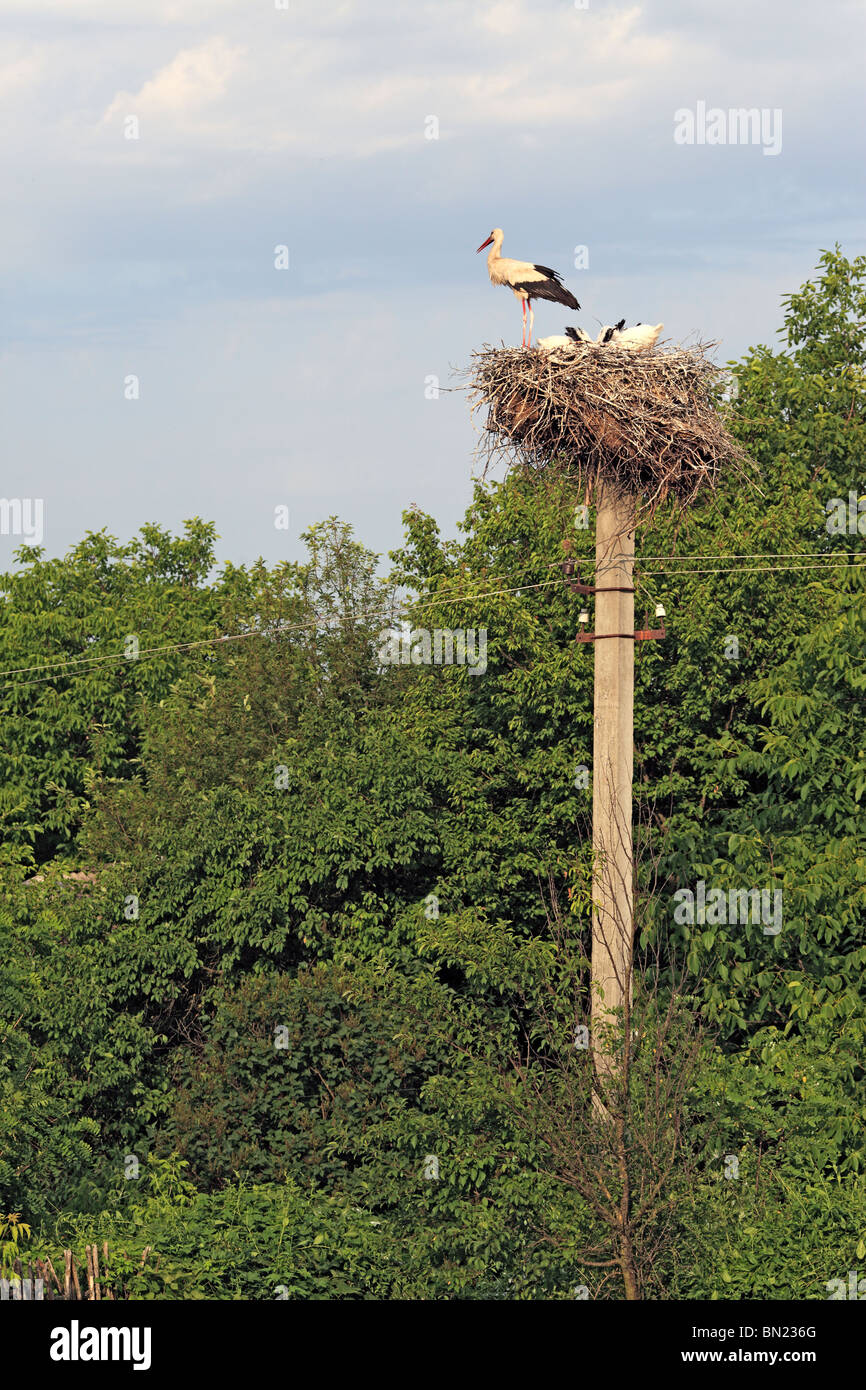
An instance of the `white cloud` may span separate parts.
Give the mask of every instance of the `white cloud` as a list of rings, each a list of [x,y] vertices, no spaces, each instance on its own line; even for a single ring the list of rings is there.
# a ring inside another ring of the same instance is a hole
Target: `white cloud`
[[[0,102],[7,102],[19,100],[21,95],[33,87],[38,81],[44,69],[44,61],[36,52],[21,44],[13,44],[6,42],[0,50]]]
[[[441,117],[444,138],[470,139],[475,132],[559,128],[572,118],[587,126],[609,124],[616,104],[638,96],[654,72],[678,60],[674,40],[640,32],[638,7],[578,13],[564,4],[543,13],[527,0],[503,0],[476,7],[459,0],[422,4],[402,14],[387,0],[322,4],[283,12],[265,6],[256,13],[232,0],[219,4],[150,5],[132,0],[121,9],[99,0],[54,6],[43,0],[42,14],[63,14],[71,29],[45,31],[17,56],[9,76],[36,109],[48,110],[56,125],[52,155],[70,146],[73,159],[102,163],[123,153],[95,138],[131,113],[149,126],[136,153],[140,164],[174,163],[185,149],[191,158],[210,150],[266,154],[284,152],[300,159],[366,157],[423,143],[423,118],[432,111]],[[189,41],[178,51],[175,30],[182,14]],[[126,28],[134,19],[140,28],[133,46]],[[20,152],[33,151],[25,126]]]
[[[172,123],[182,120],[195,120],[220,103],[229,90],[231,80],[241,69],[246,49],[229,44],[222,36],[216,36],[193,48],[183,50],[154,74],[136,93],[119,92],[104,113],[103,120],[107,124],[132,112],[142,117],[168,117]]]
[[[720,26],[749,36],[750,30],[714,14],[704,23],[695,10],[673,27],[649,4],[604,5],[578,11],[565,0],[539,5],[536,0],[421,0],[405,10],[390,0],[324,0],[278,12],[269,0],[176,0],[34,0],[36,14],[64,15],[68,30],[42,28],[39,58],[19,53],[9,73],[21,102],[32,104],[42,138],[47,118],[54,121],[53,139],[39,149],[41,157],[100,165],[122,159],[126,153],[113,131],[127,113],[140,116],[143,136],[135,151],[139,166],[197,166],[203,157],[257,155],[293,159],[299,169],[318,159],[360,159],[425,146],[422,123],[429,113],[440,117],[442,143],[494,141],[499,149],[536,147],[547,136],[554,147],[570,140],[582,168],[599,161],[607,174],[611,163],[594,152],[630,139],[637,149],[654,124],[672,121],[672,111],[701,95],[713,104],[815,105],[813,128],[827,117],[828,76],[822,77],[821,44],[809,20],[809,44],[792,60],[791,18],[785,20],[784,56],[763,51],[760,66],[751,62],[747,44],[734,53],[720,46]],[[846,59],[828,21],[825,40],[837,73]],[[33,157],[35,141],[23,121],[19,133],[21,157]],[[845,0],[831,0],[829,9],[850,12]],[[133,45],[127,28],[134,21],[138,29]],[[11,0],[13,13],[23,13],[23,3]]]

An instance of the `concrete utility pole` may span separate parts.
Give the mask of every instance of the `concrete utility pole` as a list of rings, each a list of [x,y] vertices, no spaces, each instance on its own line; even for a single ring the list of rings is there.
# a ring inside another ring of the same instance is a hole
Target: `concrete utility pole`
[[[633,578],[634,554],[635,498],[600,484],[597,494],[596,529],[593,796],[592,1032],[595,1055],[605,1057],[609,1051],[599,1043],[602,1023],[613,1023],[609,1011],[621,1009],[631,997],[634,922],[632,798],[633,764],[634,651],[635,647]]]

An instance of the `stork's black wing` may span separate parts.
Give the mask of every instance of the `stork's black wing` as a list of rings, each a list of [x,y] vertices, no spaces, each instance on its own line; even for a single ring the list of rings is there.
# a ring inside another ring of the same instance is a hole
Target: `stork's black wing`
[[[516,284],[512,288],[524,291],[527,297],[534,299],[542,299],[563,304],[564,306],[574,310],[579,310],[581,306],[574,296],[562,283],[560,275],[554,269],[533,263],[534,269],[546,279],[539,281],[529,281]]]
[[[557,283],[561,283],[561,278],[560,274],[551,268],[540,265],[533,262],[534,270]]]

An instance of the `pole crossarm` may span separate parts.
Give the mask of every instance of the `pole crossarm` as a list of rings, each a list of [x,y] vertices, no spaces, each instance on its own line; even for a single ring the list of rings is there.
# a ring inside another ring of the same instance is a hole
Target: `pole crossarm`
[[[621,632],[597,634],[593,632],[578,632],[575,637],[575,642],[592,642],[609,638],[616,638],[631,639],[639,641],[654,640],[663,640],[667,637],[666,628],[656,629],[644,628],[628,633]]]

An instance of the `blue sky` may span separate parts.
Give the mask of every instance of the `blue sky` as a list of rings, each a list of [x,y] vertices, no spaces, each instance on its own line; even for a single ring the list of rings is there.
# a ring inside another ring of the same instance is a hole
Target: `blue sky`
[[[519,342],[520,310],[508,292],[490,287],[477,246],[495,224],[505,228],[505,253],[556,266],[584,306],[576,320],[556,306],[537,306],[536,332],[561,332],[566,322],[665,321],[665,336],[719,338],[722,359],[776,338],[780,298],[809,276],[821,249],[839,240],[850,256],[864,251],[862,54],[866,49],[864,0],[801,6],[782,0],[637,4],[464,0],[289,3],[255,0],[0,0],[0,118],[5,132],[2,175],[7,212],[0,230],[2,496],[44,498],[45,549],[59,554],[91,528],[127,537],[147,520],[176,528],[193,513],[217,522],[220,559],[299,558],[301,530],[330,513],[351,521],[363,542],[382,552],[401,543],[401,510],[412,502],[434,513],[450,535],[470,496],[475,436],[463,394],[446,390],[425,400],[425,380],[436,375],[444,389],[481,343]],[[676,144],[675,112],[706,107],[781,110],[781,151],[767,156],[759,144]],[[290,531],[274,529],[274,508],[290,507]],[[0,534],[0,568],[21,540]],[[289,247],[289,269],[274,268],[275,246]],[[589,268],[574,268],[575,246],[588,247]],[[128,376],[139,377],[139,400],[124,398]],[[130,115],[138,121],[138,139],[125,138]]]

